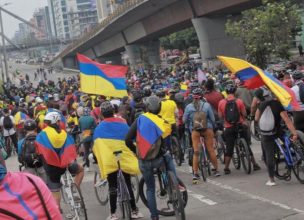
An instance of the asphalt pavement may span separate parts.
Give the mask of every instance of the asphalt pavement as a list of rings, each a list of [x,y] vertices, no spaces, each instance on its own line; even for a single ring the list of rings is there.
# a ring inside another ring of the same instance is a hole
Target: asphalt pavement
[[[257,159],[262,168],[261,170],[252,172],[249,176],[242,169],[237,170],[231,165],[232,174],[228,175],[223,174],[223,165],[220,166],[221,177],[210,177],[207,182],[201,182],[197,185],[192,185],[192,176],[190,175],[188,165],[184,163],[181,167],[177,167],[177,174],[187,186],[189,197],[188,203],[186,209],[186,219],[191,220],[287,220],[304,220],[304,186],[297,181],[294,175],[290,181],[277,180],[277,185],[272,187],[264,185],[268,179],[266,167],[260,159],[261,157],[261,148],[259,142],[253,141],[252,148]],[[94,193],[93,172],[86,172],[81,188],[87,209],[89,220],[105,220],[109,214],[109,207],[99,205]],[[16,156],[7,160],[7,166],[10,171],[18,171],[18,164]],[[27,72],[32,75],[37,67],[22,64],[17,66],[21,72]],[[149,219],[149,213],[147,209],[140,200],[138,206],[140,210],[146,217],[142,219]],[[52,81],[65,75],[61,73],[56,73],[51,76]],[[170,217],[161,217],[161,219],[166,219],[171,220],[176,218]]]

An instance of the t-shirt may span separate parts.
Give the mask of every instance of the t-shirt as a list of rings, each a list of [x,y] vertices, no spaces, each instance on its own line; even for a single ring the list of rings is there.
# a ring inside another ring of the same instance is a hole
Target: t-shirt
[[[258,107],[261,113],[262,114],[265,109],[269,104],[270,106],[274,116],[275,122],[275,127],[279,129],[280,127],[281,118],[280,113],[284,111],[286,111],[285,110],[281,103],[277,100],[268,100],[270,101],[265,101],[260,103]]]
[[[225,119],[225,109],[227,102],[227,100],[231,100],[236,99],[236,102],[240,115],[240,122],[242,125],[245,121],[244,116],[242,114],[243,111],[246,111],[245,105],[241,99],[237,99],[236,98],[232,96],[228,96],[227,99],[224,99],[219,102],[218,111],[219,114],[220,112],[224,119]],[[225,120],[224,120],[224,127],[227,128],[232,127],[233,125],[229,123]]]
[[[174,101],[165,99],[161,103],[161,110],[159,114],[161,117],[171,124],[175,124],[176,123],[175,112],[177,110],[177,106],[175,102]]]
[[[213,111],[217,111],[219,103],[223,98],[224,100],[224,96],[219,92],[215,91],[211,91],[211,92],[206,93],[205,92],[204,97],[207,101],[212,107],[215,110]]]

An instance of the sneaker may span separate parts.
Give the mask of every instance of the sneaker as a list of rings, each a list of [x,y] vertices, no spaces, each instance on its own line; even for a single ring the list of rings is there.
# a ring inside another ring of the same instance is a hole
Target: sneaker
[[[256,171],[261,170],[261,168],[258,164],[254,164],[253,166],[253,170]]]
[[[197,174],[193,174],[193,181],[200,180],[200,176]]]
[[[134,219],[142,218],[145,216],[137,210],[133,210],[131,214],[131,218]]]
[[[275,186],[276,184],[276,183],[269,180],[266,182],[267,187],[268,186]]]
[[[218,170],[214,170],[213,172],[213,176],[218,177],[220,176],[220,174]]]
[[[229,168],[225,168],[224,171],[225,174],[227,175],[231,173],[230,169]]]
[[[118,216],[114,213],[115,214],[111,214],[107,219],[108,220],[118,220],[119,219]]]

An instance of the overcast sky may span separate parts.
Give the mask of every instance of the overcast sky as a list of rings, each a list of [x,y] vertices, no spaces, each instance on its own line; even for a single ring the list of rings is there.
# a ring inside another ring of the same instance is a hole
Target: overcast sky
[[[19,16],[27,20],[29,20],[32,16],[36,8],[42,7],[47,5],[47,0],[0,0],[0,6],[6,3],[12,3],[4,8]],[[13,37],[15,32],[18,28],[18,24],[22,22],[10,16],[5,13],[3,13],[4,32],[9,38]]]

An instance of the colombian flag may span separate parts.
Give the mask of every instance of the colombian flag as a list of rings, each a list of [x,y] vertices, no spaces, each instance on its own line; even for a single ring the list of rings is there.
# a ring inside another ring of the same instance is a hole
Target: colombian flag
[[[188,85],[187,85],[183,83],[180,84],[181,88],[181,93],[185,93],[188,89]]]
[[[102,178],[106,178],[108,174],[118,171],[117,161],[113,152],[122,150],[122,154],[120,160],[121,169],[126,173],[133,175],[139,174],[139,170],[138,161],[135,155],[125,144],[125,137],[128,133],[129,127],[124,119],[120,118],[113,117],[104,119],[97,127],[94,132],[94,141],[93,152],[97,159],[101,174]]]
[[[47,164],[58,167],[65,168],[72,162],[77,158],[76,150],[72,136],[69,136],[63,129],[59,134],[55,129],[50,127],[47,127],[41,131],[37,136],[36,140],[36,144],[37,152],[42,155]]]
[[[268,72],[264,71],[257,67],[251,64],[246,61],[239,59],[230,57],[218,56],[218,59],[222,61],[228,69],[240,79],[248,89],[253,89],[258,88],[265,85],[274,93],[281,103],[287,110],[296,110],[300,107],[296,100],[295,96],[291,89],[286,86]]]
[[[137,121],[137,134],[136,139],[140,156],[142,157],[140,158],[145,158],[152,145],[158,140],[158,138],[162,136],[164,138],[171,134],[171,126],[170,124],[165,122],[162,118],[157,115],[150,113],[145,113],[141,115],[140,115]]]
[[[24,113],[20,111],[16,113],[14,117],[15,123],[15,124],[17,127],[18,128],[23,128],[23,122],[31,117],[28,116]]]
[[[127,87],[125,81],[125,76],[129,67],[123,66],[118,66],[105,64],[101,64],[97,62],[93,61],[81,54],[77,54],[77,58],[79,63],[80,75],[80,85],[81,91],[85,93],[92,94],[108,96],[121,98],[128,95],[127,92]]]

